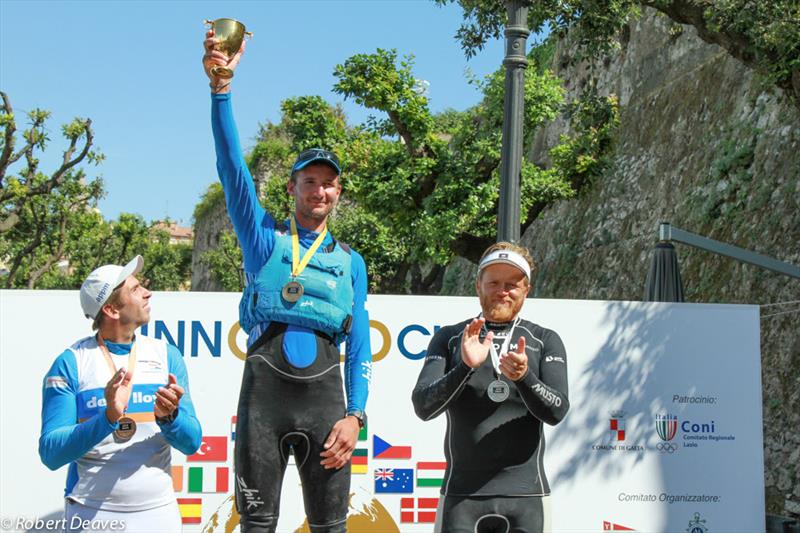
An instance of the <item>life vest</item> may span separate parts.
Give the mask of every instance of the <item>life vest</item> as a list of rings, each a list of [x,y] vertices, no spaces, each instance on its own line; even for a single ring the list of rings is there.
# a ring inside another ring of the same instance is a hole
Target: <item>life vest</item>
[[[245,289],[240,302],[240,324],[248,333],[259,323],[275,321],[317,330],[329,336],[338,344],[350,331],[354,293],[351,278],[351,249],[345,244],[334,240],[333,249],[323,253],[319,251],[312,256],[306,267],[296,279],[304,287],[303,295],[295,302],[289,302],[282,297],[282,289],[292,278],[292,235],[285,231],[275,231],[275,246],[269,258]]]

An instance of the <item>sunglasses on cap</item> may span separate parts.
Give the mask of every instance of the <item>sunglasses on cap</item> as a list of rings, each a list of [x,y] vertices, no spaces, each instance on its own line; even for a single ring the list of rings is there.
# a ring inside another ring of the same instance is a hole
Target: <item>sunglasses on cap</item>
[[[293,173],[302,169],[314,162],[320,162],[325,163],[332,167],[339,175],[341,172],[340,163],[338,158],[333,152],[319,148],[314,148],[303,151],[299,154],[292,168],[292,173]]]

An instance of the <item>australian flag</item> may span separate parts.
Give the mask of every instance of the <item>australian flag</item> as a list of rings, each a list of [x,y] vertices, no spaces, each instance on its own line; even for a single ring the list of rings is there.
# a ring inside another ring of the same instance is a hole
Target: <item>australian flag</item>
[[[374,471],[375,481],[375,493],[413,493],[413,469],[379,468]]]

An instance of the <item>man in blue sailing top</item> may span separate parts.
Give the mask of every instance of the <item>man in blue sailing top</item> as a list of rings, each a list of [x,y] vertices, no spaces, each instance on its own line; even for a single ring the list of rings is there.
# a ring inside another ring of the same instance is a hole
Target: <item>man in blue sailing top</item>
[[[259,203],[251,174],[244,161],[232,113],[230,86],[232,79],[215,76],[211,69],[222,64],[233,70],[238,65],[245,45],[231,58],[214,49],[216,41],[211,30],[206,36],[203,62],[212,92],[212,128],[216,147],[217,167],[231,220],[243,252],[247,285],[240,302],[240,323],[249,336],[237,416],[235,460],[236,476],[236,505],[244,532],[275,532],[278,520],[282,480],[289,454],[294,454],[302,483],[306,513],[311,532],[344,532],[349,500],[350,460],[360,428],[365,424],[365,407],[371,373],[369,319],[365,306],[367,291],[366,267],[363,258],[345,244],[334,239],[327,230],[327,220],[341,193],[339,160],[331,151],[316,148],[300,152],[292,168],[286,191],[295,199],[295,212],[285,221],[276,221]],[[346,339],[345,371],[346,405],[342,389],[339,344]]]
[[[178,348],[160,339],[151,339],[135,332],[150,320],[150,293],[135,277],[143,266],[143,257],[137,256],[126,265],[104,265],[94,270],[83,283],[80,292],[81,308],[97,333],[78,340],[57,357],[45,377],[43,385],[42,422],[39,451],[42,462],[53,470],[69,464],[65,493],[64,532],[72,532],[123,529],[130,532],[177,533],[181,532],[181,518],[171,478],[171,446],[190,456],[200,447],[202,431],[192,403],[185,364]]]

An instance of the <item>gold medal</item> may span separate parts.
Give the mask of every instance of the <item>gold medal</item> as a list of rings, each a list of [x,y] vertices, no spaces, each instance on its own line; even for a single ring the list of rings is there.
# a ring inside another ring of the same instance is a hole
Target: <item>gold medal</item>
[[[283,286],[282,291],[282,296],[284,300],[291,303],[295,303],[300,299],[304,292],[304,288],[302,284],[296,281],[289,281]]]
[[[304,287],[300,282],[296,281],[296,277],[300,275],[307,265],[316,251],[322,243],[327,233],[327,228],[325,227],[316,238],[311,246],[305,253],[301,261],[299,253],[300,249],[299,238],[295,219],[293,215],[290,219],[290,224],[292,243],[292,265],[291,276],[293,279],[284,285],[281,292],[282,297],[286,302],[293,303],[297,302],[304,294]]]
[[[114,432],[115,437],[120,441],[125,442],[129,440],[133,437],[136,432],[137,427],[135,422],[132,418],[125,416],[118,421],[119,426]]]

